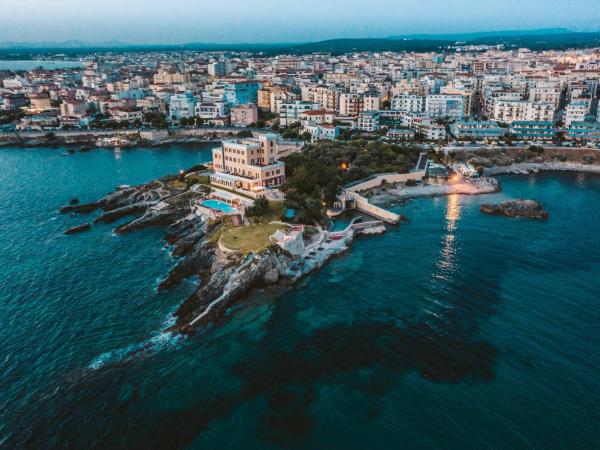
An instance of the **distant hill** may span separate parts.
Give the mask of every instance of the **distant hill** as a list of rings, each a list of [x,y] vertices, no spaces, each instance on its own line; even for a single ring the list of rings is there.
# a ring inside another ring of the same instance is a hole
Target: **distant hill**
[[[600,46],[600,32],[570,32],[568,33],[538,34],[534,35],[521,35],[505,36],[483,37],[469,41],[468,44],[481,45],[494,45],[503,44],[507,47],[525,47],[534,50],[562,50],[570,48],[587,48]]]
[[[335,39],[318,42],[302,44],[286,48],[285,51],[295,54],[322,52],[329,52],[333,54],[337,54],[351,52],[390,51],[400,52],[405,51],[426,52],[439,50],[441,47],[453,44],[453,41],[412,39],[408,40],[390,39]]]
[[[498,37],[503,37],[520,36],[518,37],[529,36],[544,35],[563,34],[574,33],[570,30],[565,28],[550,28],[548,29],[526,30],[510,30],[490,31],[463,33],[435,34],[414,34],[395,36],[390,36],[390,39],[406,39],[439,40],[466,41],[470,41],[478,39]]]
[[[575,32],[562,28],[537,30],[516,30],[433,35],[429,34],[398,36],[387,38],[378,38],[334,39],[316,42],[292,44],[288,43],[249,44],[188,43],[175,45],[133,45],[114,41],[102,43],[87,43],[79,41],[31,43],[0,43],[0,58],[5,59],[26,58],[42,54],[62,53],[69,56],[80,56],[94,52],[110,51],[115,52],[135,51],[139,52],[192,50],[199,51],[229,51],[261,53],[267,55],[290,54],[303,54],[321,52],[336,54],[356,52],[393,51],[426,52],[441,51],[459,42],[475,45],[495,45],[502,44],[509,48],[524,47],[536,50],[600,47],[600,32]]]

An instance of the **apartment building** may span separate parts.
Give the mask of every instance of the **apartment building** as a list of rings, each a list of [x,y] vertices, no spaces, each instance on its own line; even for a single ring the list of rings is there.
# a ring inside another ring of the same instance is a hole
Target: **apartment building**
[[[171,96],[169,100],[169,113],[170,117],[174,120],[179,120],[183,118],[189,118],[195,115],[196,98],[189,92],[184,92],[186,93],[176,94]]]
[[[494,105],[494,109],[492,115],[493,119],[499,122],[509,124],[515,121],[553,121],[554,109],[551,104],[539,103],[535,103],[527,101],[497,101]]]
[[[46,94],[31,94],[29,96],[30,106],[30,110],[38,112],[47,110],[51,108],[51,102],[49,96]]]
[[[463,96],[457,95],[440,94],[438,95],[427,95],[425,103],[425,113],[430,117],[434,118],[449,117],[460,121],[464,116],[465,104]]]
[[[340,96],[340,105],[339,107],[340,115],[346,117],[357,117],[363,110],[363,97],[361,94],[351,93],[341,93]]]
[[[207,69],[209,76],[214,78],[227,76],[231,71],[231,63],[226,60],[219,60],[221,61],[216,61],[209,63]]]
[[[181,84],[190,82],[190,74],[172,72],[166,71],[161,71],[156,74],[153,77],[154,84]]]
[[[228,114],[228,110],[227,105],[223,102],[219,102],[215,103],[197,103],[195,107],[195,115],[199,117],[204,120],[208,120],[226,116]]]
[[[323,124],[319,125],[309,125],[303,128],[310,133],[313,140],[335,140],[339,135],[340,131],[339,127],[334,126],[329,124]]]
[[[424,109],[425,102],[424,97],[416,95],[408,94],[404,94],[393,97],[391,101],[391,109],[397,111],[407,112],[412,113],[421,113]]]
[[[320,106],[318,103],[306,102],[297,100],[292,102],[281,103],[279,108],[280,122],[281,125],[286,126],[291,124],[300,122],[302,114],[306,111],[314,110],[318,110]]]
[[[258,96],[258,92],[262,87],[262,83],[257,81],[244,80],[242,81],[229,81],[224,83],[222,87],[225,101],[232,106],[234,106],[242,104],[257,103]]]
[[[596,122],[572,122],[567,129],[567,136],[572,139],[584,141],[600,141],[600,123]]]
[[[255,124],[258,120],[258,109],[256,105],[252,104],[248,104],[244,105],[239,105],[231,108],[230,118],[231,116],[231,124],[234,126],[249,126]]]
[[[591,101],[588,99],[574,99],[567,105],[565,113],[564,123],[567,128],[574,122],[581,122],[585,121],[586,117],[590,110],[591,105]]]
[[[71,100],[65,101],[60,105],[60,112],[61,116],[83,116],[86,112],[87,106],[86,102],[77,100]]]
[[[333,111],[319,110],[309,110],[302,112],[300,118],[302,126],[305,127],[311,125],[332,124],[335,118],[335,114]]]
[[[513,121],[510,126],[510,134],[519,139],[548,140],[552,139],[556,134],[556,129],[553,121]]]
[[[458,121],[450,125],[450,131],[457,139],[496,139],[500,137],[503,132],[496,122],[490,121]]]

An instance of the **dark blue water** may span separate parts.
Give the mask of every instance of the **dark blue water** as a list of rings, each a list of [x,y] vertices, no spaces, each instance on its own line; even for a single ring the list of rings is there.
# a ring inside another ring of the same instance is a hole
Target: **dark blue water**
[[[155,294],[156,283],[174,263],[163,246],[160,230],[152,229],[124,236],[113,236],[109,226],[97,226],[87,233],[66,237],[61,232],[82,219],[57,215],[56,208],[77,194],[83,201],[95,199],[122,183],[138,183],[206,160],[209,153],[184,146],[123,152],[120,160],[107,150],[60,158],[60,150],[0,150],[0,246],[3,255],[0,270],[0,362],[0,447],[19,448],[290,448],[591,449],[600,447],[600,279],[600,178],[588,175],[547,175],[502,177],[503,193],[486,196],[419,199],[397,209],[411,220],[384,235],[358,240],[351,251],[292,288],[265,290],[250,296],[224,321],[190,340],[167,339],[161,333],[178,303],[194,288],[189,282],[166,294]],[[479,203],[519,197],[539,199],[551,214],[546,222],[486,216],[478,212]]]

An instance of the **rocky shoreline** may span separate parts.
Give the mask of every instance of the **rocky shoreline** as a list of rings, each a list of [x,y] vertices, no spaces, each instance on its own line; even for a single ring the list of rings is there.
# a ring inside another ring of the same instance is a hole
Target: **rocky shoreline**
[[[492,215],[500,215],[508,217],[521,217],[546,220],[549,216],[548,213],[539,202],[532,200],[517,200],[515,201],[509,201],[498,204],[483,204],[479,207],[481,212]]]
[[[169,289],[187,278],[196,277],[199,281],[195,292],[181,303],[174,315],[175,323],[168,331],[183,334],[192,334],[200,325],[217,320],[238,300],[254,288],[279,283],[291,283],[319,268],[332,257],[347,251],[356,235],[385,232],[385,227],[380,222],[366,228],[365,224],[351,225],[332,239],[328,231],[316,226],[315,232],[304,238],[304,249],[301,255],[293,255],[275,244],[267,245],[262,251],[246,254],[223,250],[219,244],[219,235],[226,225],[228,219],[207,219],[191,212],[190,201],[201,199],[206,195],[194,186],[183,187],[177,176],[168,176],[143,185],[122,187],[95,202],[84,204],[69,204],[60,209],[60,213],[85,214],[101,211],[93,223],[112,223],[125,217],[131,218],[113,229],[115,233],[121,234],[151,226],[158,226],[166,229],[165,240],[171,246],[173,256],[178,257],[179,261],[158,286],[159,291]],[[70,229],[87,228],[88,223]]]
[[[521,174],[536,173],[546,171],[568,171],[588,173],[596,173],[600,174],[600,165],[578,163],[572,162],[545,162],[541,163],[516,163],[504,166],[495,166],[484,169],[485,175],[489,176],[505,174]]]
[[[62,146],[82,146],[87,150],[94,148],[102,148],[96,146],[97,140],[105,138],[123,137],[131,141],[127,148],[142,146],[157,147],[175,144],[188,144],[214,142],[218,142],[225,138],[234,136],[242,130],[238,128],[209,128],[183,129],[154,130],[158,135],[150,139],[143,138],[143,130],[151,134],[153,130],[124,129],[106,130],[83,130],[69,131],[59,130],[51,132],[47,131],[0,132],[0,148],[10,146],[22,148],[33,148],[43,146],[57,147]],[[166,136],[160,133],[167,133]]]

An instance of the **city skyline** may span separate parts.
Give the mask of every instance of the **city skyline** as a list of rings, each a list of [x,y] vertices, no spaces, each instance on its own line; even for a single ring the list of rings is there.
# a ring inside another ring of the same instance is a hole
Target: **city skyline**
[[[264,0],[250,4],[235,0],[217,4],[204,1],[177,0],[168,4],[150,4],[136,0],[125,3],[114,0],[105,1],[101,10],[91,11],[89,7],[73,0],[58,0],[51,3],[34,0],[25,1],[3,0],[7,7],[0,18],[0,42],[57,42],[75,40],[93,43],[115,41],[131,44],[179,44],[197,42],[226,44],[239,43],[279,43],[310,42],[338,38],[383,38],[391,35],[455,33],[508,30],[524,30],[562,27],[577,31],[597,31],[600,20],[600,9],[593,0],[564,1],[550,0],[538,0],[525,3],[514,0],[493,4],[480,0],[472,1],[425,0],[420,2],[381,0],[367,4],[362,2],[334,0],[326,3],[308,0],[299,4],[283,5],[273,0]],[[58,26],[56,17],[60,17]]]

